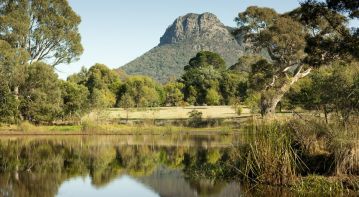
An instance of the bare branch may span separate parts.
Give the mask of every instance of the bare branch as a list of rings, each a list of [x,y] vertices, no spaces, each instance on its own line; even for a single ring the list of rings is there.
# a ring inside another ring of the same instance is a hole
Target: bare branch
[[[305,77],[310,74],[313,68],[311,67],[309,68],[305,71],[302,73],[301,72],[299,78],[301,78]]]

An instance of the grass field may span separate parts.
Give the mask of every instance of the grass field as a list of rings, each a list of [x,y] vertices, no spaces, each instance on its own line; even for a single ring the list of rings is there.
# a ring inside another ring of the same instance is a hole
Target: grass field
[[[235,118],[240,117],[235,111],[233,107],[229,106],[192,106],[188,107],[160,107],[156,108],[136,109],[131,109],[127,110],[120,108],[114,108],[104,111],[106,112],[98,113],[94,112],[90,114],[90,117],[95,117],[99,114],[106,117],[110,119],[164,119],[162,120],[170,119],[168,120],[175,119],[187,119],[189,116],[189,112],[196,110],[202,112],[202,118]],[[248,116],[251,111],[247,108],[243,108],[241,116]]]

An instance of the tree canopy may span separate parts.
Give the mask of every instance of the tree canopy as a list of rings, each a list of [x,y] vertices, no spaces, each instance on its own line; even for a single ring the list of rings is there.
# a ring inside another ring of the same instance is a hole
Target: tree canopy
[[[319,12],[311,12],[307,10],[306,6],[311,5],[312,1],[304,3],[301,8],[297,9],[292,12],[284,14],[278,14],[273,9],[256,7],[256,6],[249,7],[246,11],[239,13],[235,20],[238,25],[237,33],[244,34],[246,42],[250,43],[248,49],[249,51],[257,53],[265,49],[269,56],[251,65],[251,72],[249,81],[253,88],[261,91],[261,96],[260,107],[262,115],[271,114],[275,113],[276,106],[282,99],[285,94],[289,91],[290,87],[300,79],[307,76],[313,69],[336,60],[347,58],[349,54],[338,51],[334,43],[349,43],[345,40],[350,31],[346,26],[346,18],[338,12],[325,12],[326,15],[322,16]],[[335,26],[331,23],[323,20],[327,17],[334,20]],[[315,13],[318,15],[318,18],[308,16]],[[324,7],[323,10],[329,10]],[[318,46],[323,44],[327,46]]]
[[[54,66],[63,63],[69,63],[77,59],[82,54],[83,50],[81,43],[81,38],[78,29],[81,19],[71,8],[67,0],[9,0],[2,0],[0,3],[0,40],[6,41],[13,48],[26,50],[29,56],[29,62],[44,61]]]

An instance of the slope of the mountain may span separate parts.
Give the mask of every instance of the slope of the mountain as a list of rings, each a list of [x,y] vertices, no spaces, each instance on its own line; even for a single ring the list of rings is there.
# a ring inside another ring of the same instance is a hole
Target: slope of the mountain
[[[193,57],[200,51],[211,51],[220,54],[225,60],[228,66],[233,65],[243,53],[244,50],[240,40],[235,38],[231,33],[231,28],[224,26],[214,14],[208,13],[202,14],[187,14],[176,19],[172,25],[168,27],[164,35],[161,37],[159,45],[155,47],[140,57],[120,68],[124,70],[127,74],[134,75],[147,75],[152,77],[161,82],[165,82],[172,78],[178,78],[183,72],[183,68],[189,61]]]

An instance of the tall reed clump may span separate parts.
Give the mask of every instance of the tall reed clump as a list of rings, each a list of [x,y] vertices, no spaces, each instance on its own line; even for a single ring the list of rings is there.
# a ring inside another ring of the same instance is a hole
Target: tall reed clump
[[[359,175],[359,139],[350,139],[342,140],[338,139],[338,140],[333,141],[330,147],[330,149],[334,156],[335,174],[338,175]]]
[[[315,174],[328,175],[332,172],[334,160],[331,152],[328,148],[335,137],[334,130],[330,128],[327,124],[316,120],[305,120],[291,119],[286,124],[287,130],[292,140],[292,147],[297,150],[297,152],[301,159],[302,163],[300,170],[300,175]]]
[[[333,175],[359,175],[359,128],[358,124],[353,124],[346,128],[335,125],[335,137],[331,141],[328,147],[329,150],[332,154],[334,158],[334,170]]]
[[[254,135],[250,137],[250,142],[242,148],[238,170],[240,171],[242,177],[247,180],[262,183],[268,183],[274,185],[285,185],[290,183],[297,177],[297,165],[299,161],[298,155],[295,149],[292,148],[292,140],[283,123],[275,121],[269,122],[256,123],[256,127],[246,127],[252,130],[247,134]]]
[[[290,120],[287,124],[293,139],[302,159],[306,166],[305,173],[313,173],[321,175],[359,175],[359,136],[355,135],[356,130],[348,130],[342,126],[337,124],[333,124],[329,125],[314,119],[309,120]]]

